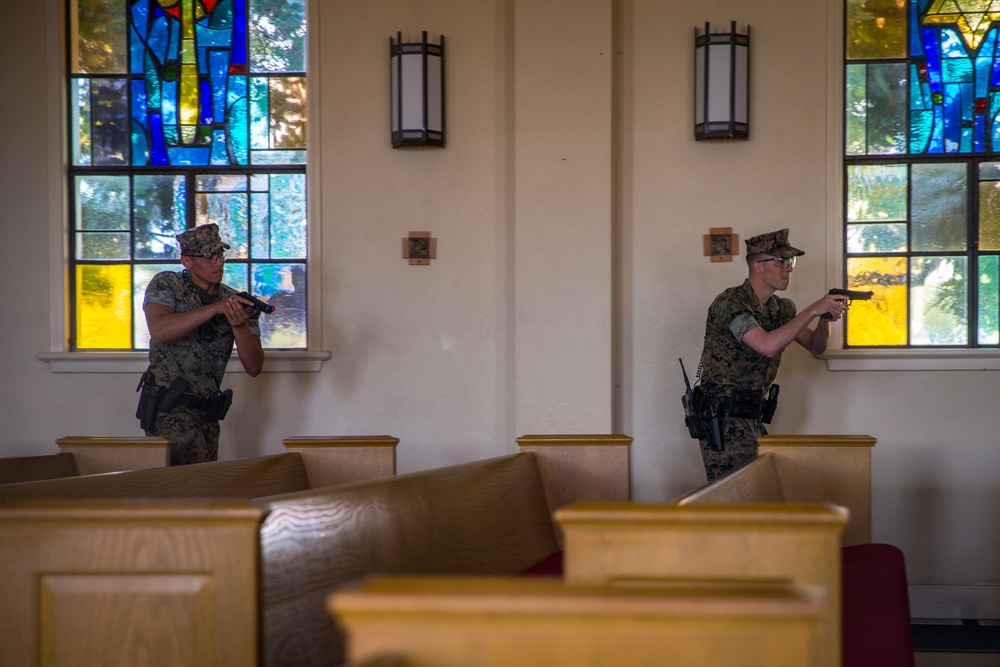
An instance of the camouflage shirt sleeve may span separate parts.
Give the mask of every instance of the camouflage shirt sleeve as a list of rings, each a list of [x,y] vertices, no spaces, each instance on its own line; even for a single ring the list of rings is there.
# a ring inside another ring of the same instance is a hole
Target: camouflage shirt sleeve
[[[743,336],[748,332],[761,326],[750,312],[741,312],[735,316],[729,326],[729,329],[737,340],[742,341]]]

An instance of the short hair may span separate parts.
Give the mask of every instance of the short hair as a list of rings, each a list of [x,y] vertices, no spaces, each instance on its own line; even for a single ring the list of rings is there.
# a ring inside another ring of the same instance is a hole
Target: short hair
[[[770,257],[770,255],[766,253],[754,253],[756,254],[746,255],[746,261],[749,268],[754,262],[758,262]]]

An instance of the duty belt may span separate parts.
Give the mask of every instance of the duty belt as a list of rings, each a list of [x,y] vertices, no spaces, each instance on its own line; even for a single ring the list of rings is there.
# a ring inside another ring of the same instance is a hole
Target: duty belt
[[[764,399],[760,392],[749,390],[734,389],[729,396],[722,400],[721,404],[725,413],[733,417],[753,419],[756,420],[761,418],[763,410]]]
[[[204,411],[212,404],[214,398],[208,397],[199,397],[192,394],[184,393],[177,397],[176,404],[195,410]]]

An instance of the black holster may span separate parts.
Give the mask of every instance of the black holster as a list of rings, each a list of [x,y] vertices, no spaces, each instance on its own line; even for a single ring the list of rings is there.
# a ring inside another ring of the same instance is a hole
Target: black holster
[[[776,409],[778,399],[778,395],[780,390],[780,386],[776,384],[772,384],[770,387],[768,396],[763,405],[762,412],[761,421],[766,424],[770,423]]]
[[[159,404],[163,394],[163,389],[155,384],[155,376],[148,369],[141,376],[137,390],[140,394],[136,415],[140,422],[140,427],[146,432],[150,432],[153,426],[159,411]]]
[[[214,421],[224,419],[228,411],[232,401],[233,394],[232,389],[226,389],[215,394],[207,399],[204,411],[206,421]]]

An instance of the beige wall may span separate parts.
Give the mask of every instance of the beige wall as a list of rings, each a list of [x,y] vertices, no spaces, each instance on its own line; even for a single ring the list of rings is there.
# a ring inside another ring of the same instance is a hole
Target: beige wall
[[[316,142],[312,220],[320,232],[313,249],[323,269],[314,271],[318,346],[332,354],[317,373],[229,374],[237,399],[223,427],[223,458],[278,452],[282,438],[294,435],[387,433],[398,438],[401,472],[512,452],[519,434],[618,431],[633,436],[634,495],[641,500],[671,498],[703,481],[697,448],[681,424],[679,356],[693,374],[700,351],[705,309],[717,291],[743,280],[745,264],[709,262],[701,253],[708,227],[729,226],[742,237],[788,225],[795,244],[806,249],[787,295],[805,305],[827,289],[839,192],[831,188],[829,115],[838,109],[826,34],[836,34],[837,8],[788,0],[680,2],[612,0],[357,0],[319,3],[311,28],[320,66],[313,69],[311,135]],[[991,517],[1000,500],[995,373],[989,372],[835,372],[797,347],[786,353],[779,379],[783,387],[774,433],[862,433],[875,435],[873,536],[904,548],[914,589],[914,612],[922,615],[1000,617],[1000,522]],[[58,79],[47,73],[59,67],[57,0],[9,7],[0,29],[0,128],[0,228],[3,232],[3,353],[0,357],[0,456],[53,451],[55,438],[73,434],[137,435],[135,373],[56,373],[36,355],[50,351],[52,322],[60,322],[59,231],[58,153]],[[693,27],[732,20],[753,25],[751,139],[745,142],[695,142],[692,137]],[[447,35],[448,148],[395,151],[388,147],[387,38],[398,31]],[[400,239],[413,230],[430,230],[438,240],[438,258],[428,267],[412,267],[400,258]]]

